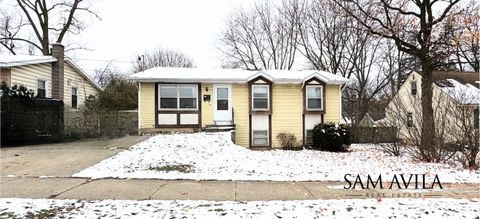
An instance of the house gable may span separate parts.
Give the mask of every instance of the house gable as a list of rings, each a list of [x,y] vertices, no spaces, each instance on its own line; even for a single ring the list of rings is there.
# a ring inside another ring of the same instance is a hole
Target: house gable
[[[100,87],[96,83],[92,83],[89,79],[85,74],[81,72],[74,66],[73,66],[71,61],[65,61],[64,70],[64,79],[63,98],[65,106],[64,109],[67,110],[76,110],[72,105],[72,95],[73,97],[72,89],[75,89],[77,93],[77,106],[83,106],[86,100],[91,96],[96,96],[100,90]]]

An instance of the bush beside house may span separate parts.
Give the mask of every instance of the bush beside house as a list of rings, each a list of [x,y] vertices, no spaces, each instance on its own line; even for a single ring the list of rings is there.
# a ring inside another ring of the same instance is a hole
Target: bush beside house
[[[314,127],[313,132],[313,137],[312,135],[313,141],[312,148],[325,151],[338,152],[346,152],[351,144],[351,137],[350,130],[346,126],[332,123],[324,123],[322,124],[318,124]]]

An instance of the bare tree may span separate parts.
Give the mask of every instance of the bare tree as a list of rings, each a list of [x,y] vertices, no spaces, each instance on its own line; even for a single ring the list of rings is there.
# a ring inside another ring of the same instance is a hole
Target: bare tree
[[[461,149],[460,145],[456,144],[452,134],[458,130],[452,125],[455,120],[456,103],[447,95],[443,93],[440,89],[434,89],[434,117],[436,121],[435,126],[435,134],[436,144],[426,148],[421,145],[423,125],[421,118],[422,118],[421,99],[416,95],[409,95],[408,91],[406,95],[396,95],[392,100],[387,109],[387,117],[385,121],[382,125],[389,127],[396,127],[398,131],[398,137],[404,140],[407,145],[409,145],[408,150],[416,159],[428,162],[447,162],[452,160],[457,153]]]
[[[386,73],[391,73],[386,71],[379,74],[377,70],[378,54],[383,42],[368,31],[362,30],[359,23],[353,18],[346,13],[333,0],[311,0],[313,1],[301,3],[300,5],[305,4],[303,13],[299,13],[302,21],[298,23],[300,36],[299,43],[299,50],[306,58],[311,66],[315,69],[328,71],[334,74],[338,74],[350,79],[351,82],[346,86],[344,96],[344,107],[346,115],[351,118],[354,126],[358,124],[364,115],[372,109],[369,105],[373,99],[377,97],[384,87],[387,85],[392,74],[383,74]]]
[[[23,22],[22,20],[15,22],[13,17],[5,12],[1,10],[0,11],[1,16],[0,19],[0,39],[1,37],[0,43],[3,47],[1,48],[6,48],[9,52],[15,55],[17,54],[15,52],[16,46],[13,40],[10,39],[15,38],[16,38],[19,32]]]
[[[451,22],[453,27],[455,27],[454,39],[455,53],[457,60],[458,66],[461,71],[465,71],[472,70],[476,72],[480,72],[480,6],[476,1],[471,1],[465,8],[457,9],[461,11],[457,15],[448,20]]]
[[[479,169],[479,164],[477,158],[480,151],[478,120],[479,120],[478,115],[479,106],[471,105],[457,105],[455,108],[454,115],[457,122],[453,124],[456,126],[452,134],[455,138],[454,142],[457,147],[461,148],[461,155],[459,155],[455,158],[463,165],[464,168],[475,169]]]
[[[414,1],[404,0],[395,1],[389,0],[354,0],[346,2],[342,0],[333,0],[349,15],[356,19],[363,27],[363,28],[371,33],[381,37],[393,40],[400,51],[407,53],[418,58],[422,65],[422,96],[421,100],[422,110],[422,118],[421,143],[422,147],[427,148],[436,144],[435,133],[435,125],[434,114],[432,104],[432,85],[433,59],[435,52],[432,48],[440,39],[434,34],[440,24],[449,16],[452,9],[460,0],[435,1],[437,0],[418,0]],[[437,7],[441,2],[443,6]]]
[[[394,41],[390,40],[387,40],[383,42],[379,51],[379,57],[377,63],[378,69],[381,74],[386,75],[391,75],[389,85],[384,88],[386,88],[383,93],[389,101],[390,101],[400,88],[411,72],[420,69],[420,64],[417,58],[399,50],[397,48]]]
[[[0,42],[6,42],[1,44],[12,52],[17,47],[13,44],[21,42],[39,50],[45,55],[50,54],[50,45],[53,43],[62,43],[68,34],[78,34],[85,29],[86,25],[80,18],[85,15],[92,15],[100,20],[100,18],[95,12],[91,10],[91,4],[85,0],[54,0],[50,1],[42,0],[17,0],[16,3],[20,10],[18,13],[22,16],[14,16],[24,18],[19,26],[12,29],[8,29],[2,30],[0,37]],[[32,27],[21,36],[18,31],[24,31],[24,27]],[[34,35],[35,40],[30,39],[30,34]]]
[[[138,55],[133,67],[135,72],[143,71],[144,70],[155,67],[174,67],[193,68],[193,59],[187,55],[183,53],[177,51],[165,49],[160,47],[156,49],[151,51],[147,51],[144,55]]]
[[[299,35],[297,29],[299,20],[298,20],[301,7],[296,0],[291,1],[284,1],[281,6],[274,6],[268,2],[261,4],[257,4],[249,10],[239,10],[227,20],[226,29],[223,33],[221,39],[223,46],[220,50],[226,55],[226,66],[233,67],[239,67],[252,70],[265,69],[291,69],[294,63],[297,49],[297,42]]]
[[[357,57],[355,53],[360,49],[356,43],[366,39],[360,39],[361,36],[355,34],[359,32],[352,27],[355,20],[345,15],[341,8],[329,0],[325,1],[318,0],[314,0],[303,4],[307,4],[303,13],[301,13],[303,22],[299,22],[299,31],[300,35],[299,46],[299,51],[306,57],[310,64],[314,69],[328,71],[334,74],[339,74],[349,79],[354,71],[354,63]]]

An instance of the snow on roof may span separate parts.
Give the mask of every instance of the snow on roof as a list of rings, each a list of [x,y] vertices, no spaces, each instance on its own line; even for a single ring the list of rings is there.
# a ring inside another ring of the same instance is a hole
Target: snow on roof
[[[30,64],[36,64],[53,62],[57,61],[57,59],[51,56],[43,56],[23,55],[0,55],[0,67],[9,67],[25,65]]]
[[[12,67],[32,64],[36,64],[56,62],[57,60],[55,57],[51,56],[43,56],[23,55],[0,55],[0,67]],[[99,90],[103,90],[87,73],[76,64],[73,60],[68,57],[65,57],[65,61],[69,64],[78,72],[83,76],[92,84]]]
[[[461,104],[465,104],[470,105],[468,104],[479,105],[480,103],[480,89],[470,84],[463,84],[453,79],[445,79],[449,82],[449,86],[439,86],[439,88]]]
[[[236,83],[245,83],[258,76],[262,76],[276,83],[301,83],[310,78],[316,77],[328,84],[343,84],[348,82],[348,79],[324,71],[310,70],[301,71],[287,70],[265,70],[253,71],[238,69],[223,69],[189,68],[156,67],[131,75],[131,78],[137,81],[146,82],[215,82],[219,83],[223,82],[227,83],[231,82]]]

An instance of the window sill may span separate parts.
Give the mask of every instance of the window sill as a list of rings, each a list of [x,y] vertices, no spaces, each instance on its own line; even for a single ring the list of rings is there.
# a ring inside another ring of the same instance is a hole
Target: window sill
[[[178,113],[191,114],[195,114],[199,113],[199,110],[157,110],[156,112],[160,114],[166,114],[173,113],[177,114]]]
[[[264,114],[268,115],[272,114],[271,110],[252,110],[251,109],[250,114]]]
[[[325,114],[325,111],[323,110],[310,110],[306,109],[308,110],[304,110],[304,114]]]

